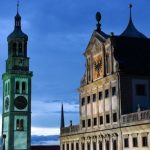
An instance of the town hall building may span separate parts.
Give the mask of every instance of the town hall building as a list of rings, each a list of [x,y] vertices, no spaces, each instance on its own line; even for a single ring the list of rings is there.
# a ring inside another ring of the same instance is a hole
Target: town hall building
[[[63,107],[62,105],[61,118],[61,134],[60,136],[61,150],[150,150],[150,39],[137,30],[132,20],[131,9],[132,11],[132,5],[130,5],[130,15],[128,24],[125,30],[119,35],[115,35],[112,32],[110,36],[102,31],[100,22],[101,20],[101,15],[98,11],[96,15],[97,22],[97,28],[93,33],[91,38],[84,53],[86,64],[85,73],[82,78],[79,90],[80,96],[80,125],[71,125],[65,128]]]

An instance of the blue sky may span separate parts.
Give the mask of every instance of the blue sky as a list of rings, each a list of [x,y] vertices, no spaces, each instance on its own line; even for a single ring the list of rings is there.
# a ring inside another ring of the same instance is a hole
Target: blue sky
[[[29,38],[28,47],[28,55],[30,58],[30,70],[34,72],[32,88],[32,135],[51,135],[59,133],[60,119],[60,113],[61,103],[64,102],[65,118],[67,125],[72,118],[73,124],[77,124],[79,121],[79,104],[79,96],[78,89],[80,85],[80,79],[81,79],[85,69],[85,62],[83,54],[92,33],[96,27],[95,14],[99,10],[102,15],[102,30],[107,33],[114,32],[114,34],[121,34],[127,25],[129,16],[128,4],[133,3],[133,21],[136,27],[147,36],[150,37],[150,18],[149,20],[150,12],[150,1],[148,0],[141,1],[137,0],[114,0],[116,1],[108,0],[20,0],[20,14],[22,17],[22,28],[24,32],[28,34]],[[1,0],[0,5],[0,74],[5,73],[5,61],[7,58],[7,36],[13,31],[14,23],[14,17],[16,14],[16,0]],[[0,96],[1,100],[0,107],[0,113],[2,106],[2,79],[0,85]]]

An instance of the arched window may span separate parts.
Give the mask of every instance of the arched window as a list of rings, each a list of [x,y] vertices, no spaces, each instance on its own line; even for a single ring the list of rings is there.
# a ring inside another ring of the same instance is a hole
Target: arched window
[[[9,94],[10,84],[8,81],[7,93],[8,94]]]
[[[16,130],[19,130],[20,128],[20,122],[18,118],[16,121]]]
[[[25,41],[24,46],[24,55],[26,58],[27,54],[27,43]]]
[[[7,94],[7,83],[5,83],[5,97]]]
[[[25,94],[26,92],[26,83],[24,82],[22,82],[22,93]]]
[[[22,118],[20,121],[20,130],[24,130],[24,120]]]
[[[15,42],[13,45],[13,56],[16,56],[17,46]]]
[[[24,120],[22,119],[17,119],[16,122],[16,130],[20,131],[24,130]]]
[[[19,43],[19,55],[22,55],[22,43]]]
[[[20,82],[16,81],[16,92],[18,95],[19,91],[19,83]]]

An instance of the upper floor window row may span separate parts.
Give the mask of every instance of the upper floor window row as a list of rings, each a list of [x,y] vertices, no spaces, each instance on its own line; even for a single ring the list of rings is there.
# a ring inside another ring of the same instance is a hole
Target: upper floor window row
[[[96,102],[97,98],[100,100],[102,100],[104,98],[109,98],[110,94],[110,93],[109,89],[106,89],[103,97],[103,93],[104,92],[100,91],[99,90],[98,97],[96,93],[93,94],[91,98],[90,94],[88,97],[87,95],[87,103],[88,105],[91,101]],[[112,91],[110,92],[112,92],[112,96],[116,96],[117,95],[116,91],[116,87],[112,87]],[[81,104],[82,106],[85,105],[86,99],[85,101],[85,97],[81,99]]]

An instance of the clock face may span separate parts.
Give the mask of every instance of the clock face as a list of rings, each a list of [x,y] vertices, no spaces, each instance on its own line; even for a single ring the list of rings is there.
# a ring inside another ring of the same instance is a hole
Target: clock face
[[[15,107],[20,110],[25,109],[27,106],[27,102],[26,98],[22,96],[19,96],[15,99],[14,103]]]
[[[93,70],[93,74],[94,80],[102,76],[102,57],[99,55],[98,55],[94,57]]]
[[[5,101],[5,109],[8,110],[9,106],[9,98],[7,97]]]

